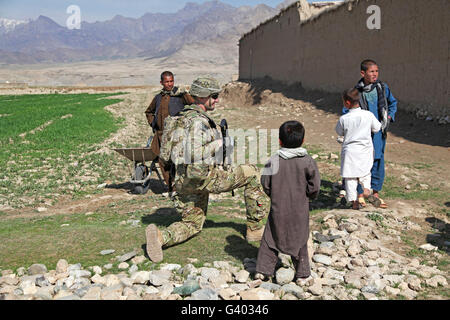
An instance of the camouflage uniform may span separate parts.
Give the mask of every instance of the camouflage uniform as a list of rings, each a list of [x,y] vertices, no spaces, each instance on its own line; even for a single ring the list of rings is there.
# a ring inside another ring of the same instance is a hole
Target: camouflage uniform
[[[206,218],[208,203],[209,193],[217,194],[230,191],[245,186],[244,194],[247,219],[247,227],[251,230],[257,230],[263,227],[262,219],[269,213],[270,200],[262,189],[257,168],[249,165],[241,165],[237,167],[231,167],[226,170],[215,161],[217,154],[221,155],[222,136],[215,124],[202,108],[196,105],[185,106],[180,118],[172,125],[167,125],[162,138],[162,146],[160,156],[164,161],[172,160],[176,166],[176,175],[174,181],[177,193],[174,197],[175,207],[182,217],[181,221],[172,224],[162,232],[162,245],[166,247],[185,241],[201,231]],[[183,133],[184,137],[197,137],[192,144],[188,139],[176,146],[170,141],[176,130]],[[199,163],[194,161],[197,155],[204,155]],[[186,164],[186,160],[190,160],[190,164]]]

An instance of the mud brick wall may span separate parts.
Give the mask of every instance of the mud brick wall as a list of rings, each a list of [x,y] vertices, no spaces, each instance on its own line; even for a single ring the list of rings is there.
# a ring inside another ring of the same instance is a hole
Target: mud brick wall
[[[449,33],[450,15],[450,0],[353,0],[344,3],[304,22],[300,22],[300,16],[297,6],[293,5],[272,19],[262,24],[241,38],[239,44],[239,74],[241,81],[267,77],[287,83],[301,82],[306,89],[319,89],[330,92],[339,92],[354,85],[360,77],[359,66],[362,59],[371,58],[380,64],[380,79],[388,83],[394,94],[401,101],[400,108],[409,109],[426,109],[429,113],[438,115],[449,114],[450,41]],[[366,12],[369,5],[378,5],[381,10],[381,29],[370,30],[367,26],[367,21],[371,15]]]

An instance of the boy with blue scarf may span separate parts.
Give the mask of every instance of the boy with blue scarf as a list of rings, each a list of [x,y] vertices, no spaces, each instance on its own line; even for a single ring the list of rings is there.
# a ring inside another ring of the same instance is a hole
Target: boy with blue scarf
[[[368,199],[376,206],[382,208],[387,208],[387,204],[379,197],[379,192],[382,188],[384,182],[385,174],[384,154],[385,153],[387,133],[390,122],[394,122],[397,109],[397,101],[392,94],[387,84],[382,82],[378,79],[379,73],[379,67],[375,61],[368,59],[361,62],[361,75],[362,77],[355,87],[361,93],[360,104],[361,109],[370,111],[374,114],[376,118],[381,124],[381,130],[372,136],[375,153],[373,166],[371,172],[371,186],[373,190],[373,196]],[[366,205],[364,200],[362,187],[358,185],[358,200],[362,206]],[[344,107],[343,114],[346,114],[349,110]]]

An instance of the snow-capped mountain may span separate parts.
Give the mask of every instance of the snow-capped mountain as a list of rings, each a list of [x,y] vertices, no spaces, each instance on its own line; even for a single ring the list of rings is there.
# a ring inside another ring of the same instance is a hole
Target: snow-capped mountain
[[[4,34],[13,31],[16,27],[18,25],[23,24],[28,22],[29,21],[14,20],[10,19],[0,18],[0,34]]]

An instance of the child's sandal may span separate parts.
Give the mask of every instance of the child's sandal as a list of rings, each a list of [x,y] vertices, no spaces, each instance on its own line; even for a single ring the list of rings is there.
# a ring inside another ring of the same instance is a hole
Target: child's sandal
[[[358,201],[360,205],[360,207],[365,208],[367,205],[363,196],[359,197],[358,196]]]

